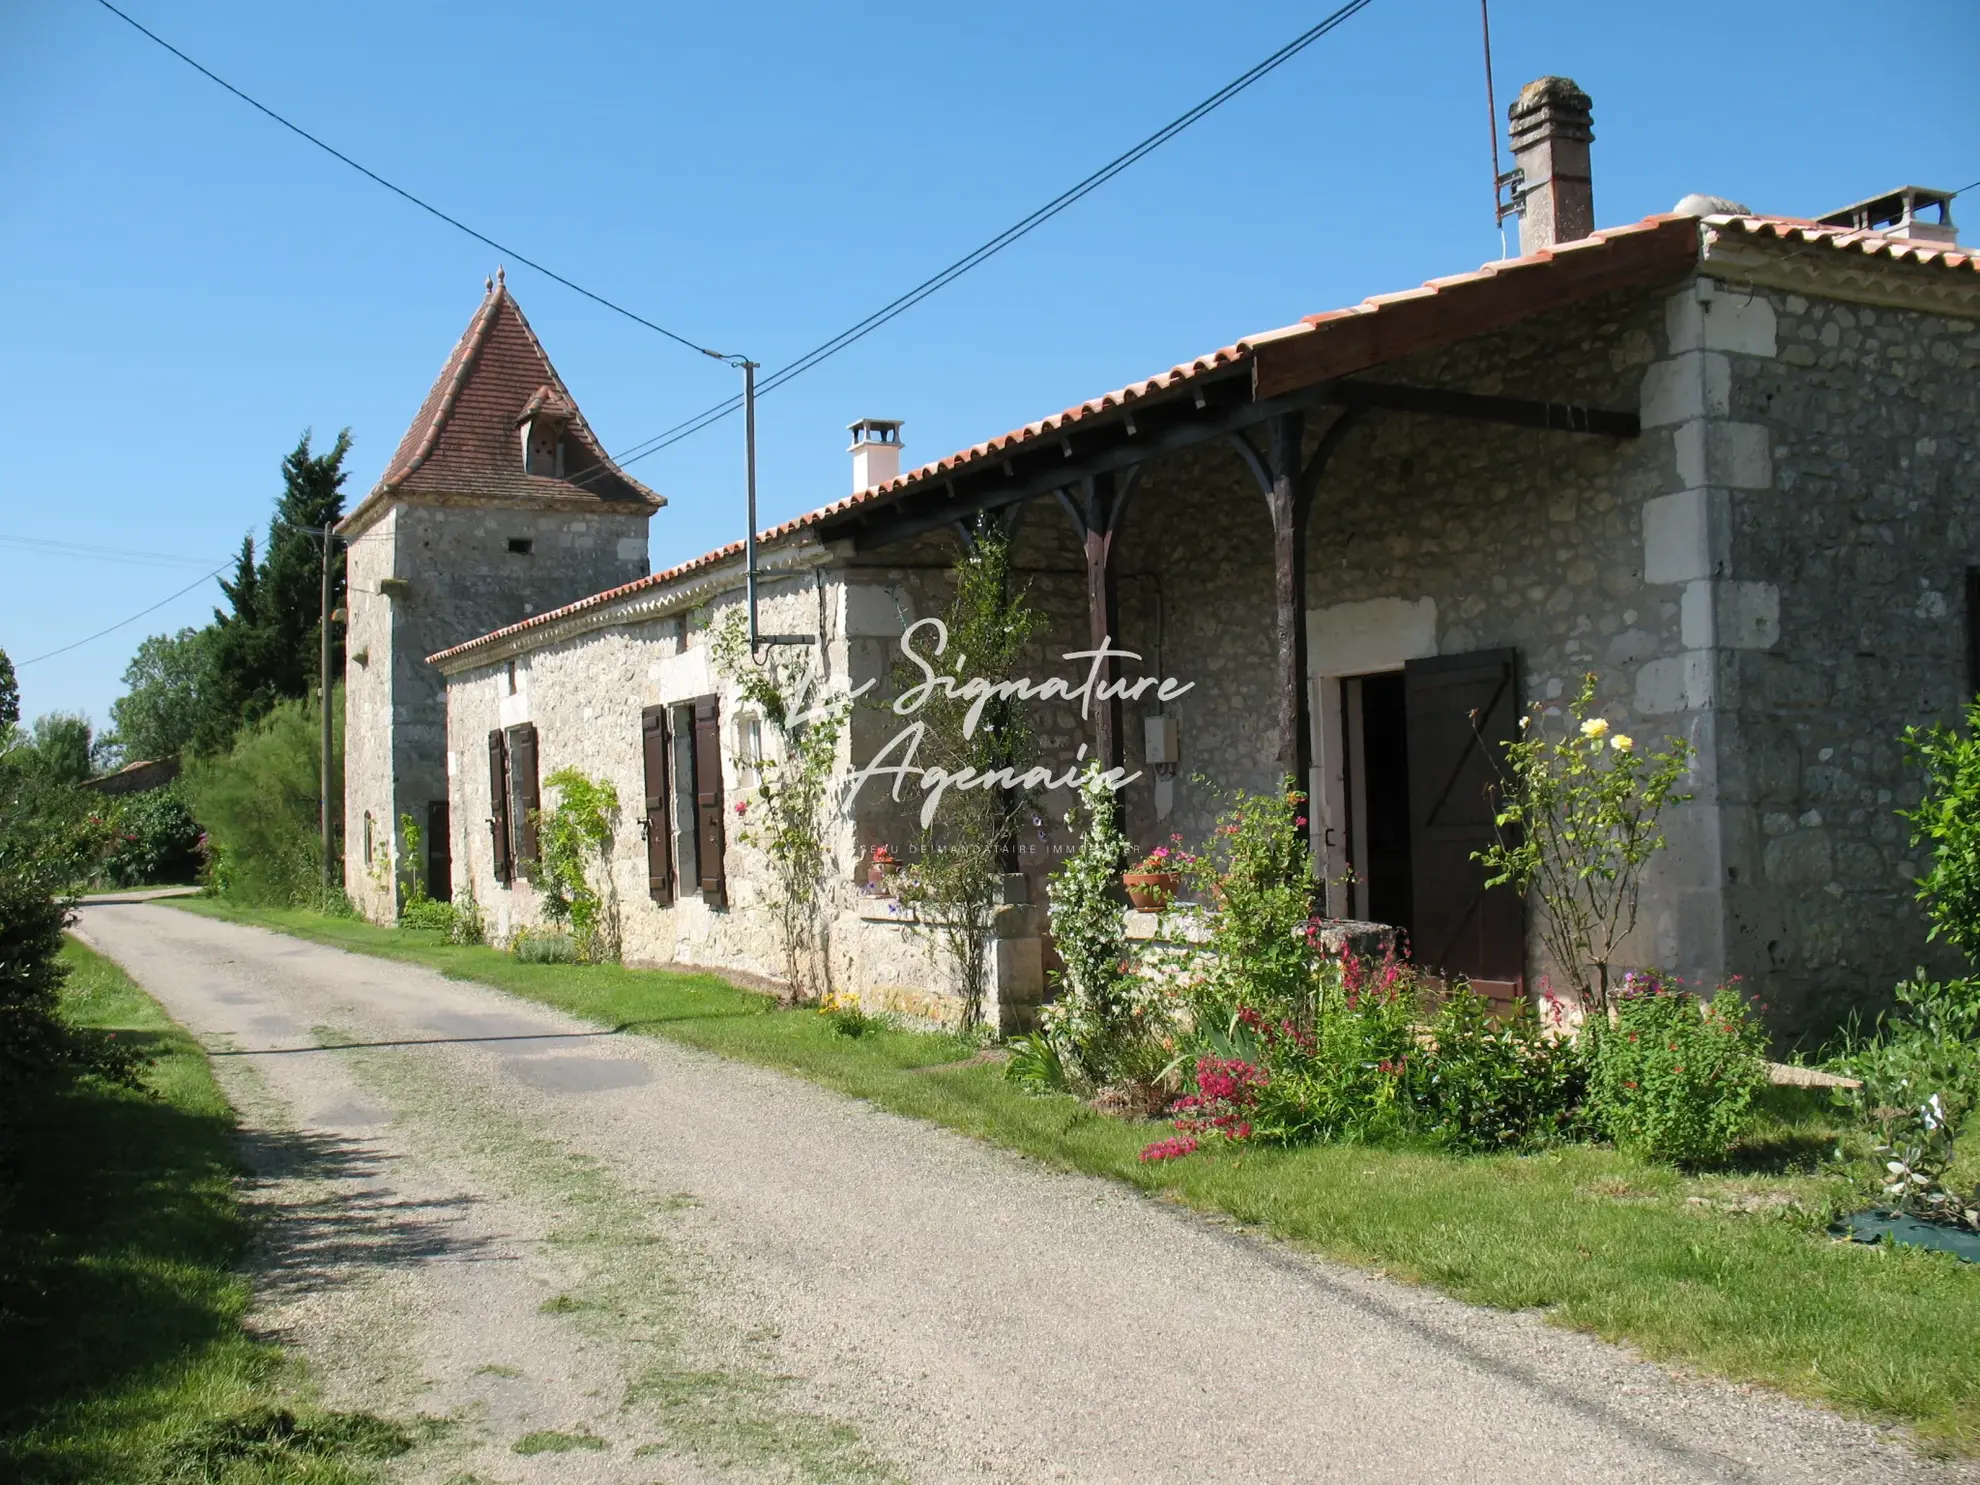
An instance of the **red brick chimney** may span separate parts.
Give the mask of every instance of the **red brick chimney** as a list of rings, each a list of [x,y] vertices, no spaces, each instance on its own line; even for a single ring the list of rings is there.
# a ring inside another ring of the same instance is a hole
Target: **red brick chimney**
[[[1520,172],[1520,252],[1524,257],[1589,235],[1595,230],[1589,145],[1593,141],[1591,99],[1570,79],[1550,75],[1527,84],[1509,108],[1510,134],[1516,167]]]

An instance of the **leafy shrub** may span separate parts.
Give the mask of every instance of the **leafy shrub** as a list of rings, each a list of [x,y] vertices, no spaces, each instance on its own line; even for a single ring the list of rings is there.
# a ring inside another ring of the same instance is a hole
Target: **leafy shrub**
[[[857,995],[841,992],[835,992],[822,997],[818,1005],[818,1013],[826,1018],[835,1033],[850,1038],[857,1038],[885,1027],[886,1018],[866,1013]]]
[[[1500,840],[1472,857],[1486,865],[1489,886],[1507,884],[1523,897],[1531,890],[1541,899],[1543,940],[1562,972],[1573,977],[1584,998],[1599,1015],[1609,1010],[1611,968],[1616,952],[1636,926],[1642,876],[1648,861],[1665,843],[1658,821],[1665,807],[1689,799],[1676,788],[1690,765],[1692,747],[1685,739],[1667,736],[1663,750],[1647,753],[1595,712],[1597,677],[1591,672],[1568,705],[1569,728],[1558,740],[1544,736],[1540,709],[1521,719],[1519,737],[1506,745],[1507,788],[1494,821]]]
[[[1765,1083],[1765,1037],[1735,986],[1722,986],[1704,1006],[1680,985],[1631,974],[1614,1001],[1615,1021],[1592,1016],[1585,1032],[1590,1051],[1589,1111],[1594,1123],[1620,1147],[1651,1158],[1682,1164],[1696,1164],[1724,1157],[1738,1137],[1757,1091]]]
[[[471,885],[464,884],[456,890],[452,905],[452,918],[448,928],[448,941],[459,946],[477,946],[486,943],[486,930],[480,907]]]
[[[58,1015],[58,995],[67,971],[59,959],[63,930],[69,920],[68,904],[57,897],[54,882],[45,866],[31,858],[18,840],[0,840],[0,1137],[12,1122],[12,1106],[37,1079],[63,1071],[91,1073],[133,1086],[144,1063],[138,1055],[108,1035],[69,1026]]]
[[[397,924],[403,928],[442,932],[452,940],[457,920],[455,906],[450,902],[439,901],[423,895],[416,900],[409,901],[401,908]]]
[[[1051,931],[1065,968],[1056,975],[1057,997],[1041,1011],[1039,1038],[1052,1045],[1049,1055],[1039,1048],[1025,1063],[1066,1086],[1089,1090],[1118,1082],[1146,1081],[1167,1056],[1156,1043],[1164,1018],[1155,986],[1128,971],[1125,912],[1118,879],[1127,844],[1118,826],[1118,808],[1097,764],[1090,764],[1077,782],[1078,800],[1066,823],[1079,834],[1077,847],[1052,874],[1048,887]]]
[[[1934,1220],[1975,1222],[1966,1212],[1980,1208],[1980,1191],[1963,1201],[1948,1190],[1958,1133],[1980,1102],[1980,984],[1970,979],[1929,981],[1922,969],[1897,987],[1898,1011],[1881,1019],[1869,1038],[1846,1031],[1841,1051],[1828,1062],[1831,1069],[1859,1080],[1860,1088],[1836,1090],[1834,1097],[1872,1133],[1882,1194],[1887,1205]]]
[[[322,905],[320,836],[318,830],[319,715],[313,704],[284,700],[256,725],[242,729],[227,752],[193,761],[183,779],[185,796],[207,832],[206,886],[218,895],[257,905]],[[332,819],[342,819],[342,695],[333,693]]]
[[[1903,738],[1908,754],[1925,772],[1925,792],[1917,808],[1899,813],[1912,825],[1911,844],[1931,843],[1933,857],[1931,869],[1918,880],[1916,892],[1932,920],[1930,938],[1948,937],[1971,961],[1980,962],[1980,698],[1967,707],[1964,734],[1938,724],[1926,728],[1908,727]]]
[[[1416,1026],[1422,994],[1415,973],[1391,956],[1372,969],[1350,956],[1322,968],[1314,977],[1314,1012],[1307,1026],[1285,1016],[1275,1022],[1249,1006],[1239,1009],[1234,1043],[1249,1041],[1270,1078],[1258,1091],[1254,1121],[1256,1136],[1269,1144],[1296,1144],[1319,1140],[1367,1140],[1402,1131],[1408,1125],[1407,1075],[1417,1049]]]
[[[569,933],[534,931],[519,928],[511,939],[510,951],[519,962],[535,964],[572,964],[580,961],[578,941]]]
[[[176,781],[164,787],[117,798],[109,804],[109,822],[113,838],[110,853],[103,863],[102,876],[114,887],[134,887],[191,881],[198,873],[200,829],[188,807],[182,785]]]
[[[559,793],[555,808],[538,813],[538,864],[536,883],[542,893],[544,911],[554,924],[568,924],[579,956],[590,963],[617,958],[614,924],[599,891],[591,884],[590,871],[594,859],[602,865],[609,852],[613,823],[620,806],[616,787],[608,781],[592,779],[573,767],[553,772],[543,784]],[[602,873],[610,889],[610,871]]]
[[[1209,919],[1212,962],[1194,990],[1198,1025],[1228,1026],[1241,1007],[1251,1007],[1270,1021],[1309,1025],[1315,1011],[1315,954],[1305,934],[1312,911],[1313,881],[1302,807],[1306,798],[1288,783],[1282,793],[1253,795],[1240,790],[1230,796],[1204,851],[1187,864],[1188,876],[1203,898],[1216,906]]]
[[[1478,1151],[1525,1148],[1572,1132],[1587,1083],[1585,1060],[1573,1040],[1549,1036],[1529,1002],[1522,1000],[1509,1016],[1495,1020],[1487,1001],[1462,982],[1442,1001],[1429,1027],[1428,1044],[1412,1062],[1411,1092],[1419,1130],[1451,1149]]]

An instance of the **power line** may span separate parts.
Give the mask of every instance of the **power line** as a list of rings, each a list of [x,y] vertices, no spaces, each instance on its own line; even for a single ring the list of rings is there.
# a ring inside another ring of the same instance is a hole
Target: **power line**
[[[757,389],[759,397],[844,350],[1038,228],[1272,72],[1368,6],[1374,0],[1351,0],[1235,79],[1025,217],[879,309],[766,377]],[[739,409],[742,397],[734,395],[613,457],[619,465],[638,461],[695,434]]]
[[[593,302],[698,353],[721,361],[729,357],[663,326],[583,286],[510,247],[504,245],[380,175],[242,91],[108,1],[97,0],[102,7],[214,83],[292,133],[411,204],[475,240],[532,269]]]
[[[91,635],[55,650],[18,662],[17,668],[25,667],[66,653],[115,632],[148,615],[190,592],[235,564],[233,558],[192,583],[143,610]]]
[[[16,549],[40,555],[81,558],[155,566],[188,568],[204,566],[209,559],[0,534],[0,548]]]

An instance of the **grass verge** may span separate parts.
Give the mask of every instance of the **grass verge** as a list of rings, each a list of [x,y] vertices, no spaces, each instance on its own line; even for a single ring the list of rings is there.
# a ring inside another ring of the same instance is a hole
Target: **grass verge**
[[[1542,1308],[1553,1322],[1627,1343],[1662,1361],[1909,1423],[1927,1440],[1980,1453],[1980,1269],[1942,1255],[1832,1243],[1821,1234],[1831,1210],[1849,1197],[1848,1184],[1818,1168],[1836,1133],[1817,1098],[1775,1089],[1764,1118],[1729,1170],[1690,1177],[1597,1147],[1573,1147],[1532,1156],[1455,1157],[1429,1151],[1343,1146],[1216,1155],[1145,1165],[1137,1157],[1155,1130],[1103,1117],[1071,1097],[1029,1097],[949,1038],[889,1030],[848,1038],[812,1011],[788,1011],[712,977],[601,967],[523,964],[493,949],[449,947],[434,935],[294,912],[241,909],[204,900],[179,900],[184,910],[270,928],[348,950],[416,963],[612,1025],[794,1073],[839,1091],[1015,1149],[1054,1166],[1106,1176],[1260,1228],[1335,1257],[1436,1286],[1463,1300],[1509,1309]]]
[[[299,1376],[275,1348],[253,1340],[242,1330],[249,1289],[237,1269],[252,1232],[235,1192],[234,1119],[199,1047],[113,964],[72,941],[63,953],[71,973],[63,994],[63,1014],[77,1024],[112,1030],[154,1058],[144,1091],[111,1088],[90,1080],[54,1082],[38,1092],[12,1139],[12,1168],[0,1185],[0,1479],[67,1485],[205,1482],[352,1485],[374,1478],[369,1462],[403,1452],[412,1442],[395,1427],[367,1415],[326,1413],[297,1398]]]

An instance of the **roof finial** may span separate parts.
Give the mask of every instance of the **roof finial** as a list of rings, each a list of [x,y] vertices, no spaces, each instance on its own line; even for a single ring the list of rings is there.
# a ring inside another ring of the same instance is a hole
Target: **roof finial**
[[[496,284],[505,286],[505,270],[503,266],[498,265],[495,276]]]
[[[494,281],[492,277],[489,277],[484,280],[485,292],[492,295],[494,288]]]

